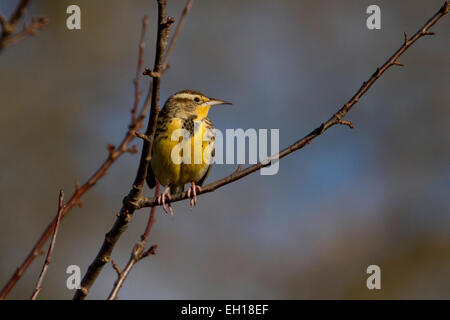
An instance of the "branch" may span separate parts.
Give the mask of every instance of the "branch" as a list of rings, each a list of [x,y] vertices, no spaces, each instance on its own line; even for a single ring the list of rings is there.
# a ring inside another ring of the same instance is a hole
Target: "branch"
[[[174,48],[185,20],[192,6],[193,2],[193,0],[188,0],[183,10],[173,36],[169,44],[166,55],[165,56],[163,62],[163,70],[166,70],[169,66],[169,58]]]
[[[29,0],[21,0],[16,9],[11,17],[9,22],[3,17],[1,15],[0,21],[3,28],[3,30],[2,37],[6,37],[13,33],[15,30],[20,20],[25,13],[26,9],[27,5],[28,7]]]
[[[123,271],[112,261],[113,268],[115,269],[118,275],[118,278],[115,282],[113,288],[108,297],[108,300],[113,300],[117,299],[117,295],[128,275],[135,264],[144,258],[156,253],[157,245],[153,245],[145,252],[145,247],[148,239],[151,228],[154,223],[154,215],[156,210],[156,206],[151,208],[150,214],[146,228],[144,232],[141,236],[140,242],[136,243],[133,249],[129,260],[126,266]],[[159,194],[159,188],[160,184],[157,182],[155,193],[156,198]]]
[[[63,200],[64,194],[62,190],[60,190],[59,195],[58,211],[56,217],[56,224],[53,233],[52,238],[47,254],[43,267],[41,272],[35,289],[30,299],[31,300],[35,300],[42,289],[42,283],[50,263],[50,259],[56,242],[56,238],[62,216],[63,210],[64,209]]]
[[[129,260],[124,270],[122,272],[119,267],[112,261],[113,267],[116,271],[118,275],[118,279],[115,281],[114,286],[108,297],[108,300],[117,300],[117,295],[123,284],[129,274],[131,270],[137,262],[150,255],[154,255],[156,252],[157,245],[153,245],[145,252],[145,243],[139,242],[134,246],[133,251]]]
[[[151,158],[151,150],[154,134],[156,130],[156,123],[160,108],[159,102],[160,98],[160,89],[161,77],[154,77],[152,81],[151,108],[149,120],[145,134],[149,139],[144,141],[139,166],[131,189],[127,196],[124,198],[122,207],[111,230],[105,235],[105,239],[96,257],[89,267],[81,283],[80,288],[76,292],[73,299],[76,300],[85,299],[103,267],[110,259],[111,252],[121,235],[125,230],[136,208],[136,204],[140,201],[147,171]],[[169,27],[175,21],[171,18],[166,16],[166,0],[157,0],[158,4],[158,30],[156,51],[154,67],[154,72],[158,73],[162,73],[162,58],[167,46],[169,35]]]
[[[147,101],[140,110],[138,117],[133,117],[130,123],[123,139],[117,147],[111,145],[107,145],[108,153],[107,157],[101,165],[81,187],[77,182],[75,190],[63,210],[62,219],[68,214],[73,207],[81,204],[81,197],[95,185],[102,177],[106,175],[107,171],[114,162],[122,155],[129,152],[134,154],[135,146],[130,147],[130,143],[135,139],[135,132],[142,127],[148,108]],[[17,269],[3,288],[0,294],[0,300],[5,299],[6,297],[33,261],[40,253],[42,248],[54,229],[56,224],[56,217],[48,225],[23,262]],[[142,62],[143,50],[139,50],[138,69]],[[139,82],[140,73],[137,73],[134,82],[138,86]],[[135,95],[133,106],[139,103],[139,95]],[[143,22],[141,34],[144,34],[147,24]]]
[[[202,190],[196,195],[212,192],[223,186],[227,185],[263,168],[280,159],[304,147],[317,137],[333,126],[339,124],[347,125],[352,128],[352,123],[343,119],[351,109],[383,73],[391,67],[395,65],[401,65],[398,60],[401,55],[413,44],[420,38],[426,35],[430,35],[435,34],[428,30],[441,18],[449,12],[449,1],[445,1],[442,7],[426,22],[424,26],[417,31],[410,40],[405,32],[404,37],[404,42],[396,52],[378,69],[371,76],[360,88],[348,102],[340,109],[327,121],[323,123],[306,136],[294,143],[277,154],[263,161],[242,170],[240,168],[228,176],[202,187]],[[155,196],[152,198],[145,198],[138,204],[138,208],[158,206]],[[186,191],[178,195],[172,195],[171,202],[181,201],[188,198]]]
[[[24,24],[23,31],[13,35],[17,28],[20,20],[24,14],[26,10],[29,0],[21,0],[21,1],[14,12],[9,22],[2,16],[0,14],[0,24],[3,30],[0,39],[0,52],[6,47],[17,42],[26,37],[30,35],[35,35],[37,30],[39,30],[49,23],[49,20],[43,17],[32,18],[32,22],[30,26]]]
[[[137,111],[141,94],[139,82],[140,79],[143,62],[143,54],[145,45],[144,40],[145,36],[145,32],[148,24],[148,16],[144,16],[142,20],[142,30],[139,44],[138,61],[136,73],[136,76],[133,82],[134,82],[135,90],[135,98],[133,107],[131,111],[132,117],[132,121],[136,121],[137,119]]]

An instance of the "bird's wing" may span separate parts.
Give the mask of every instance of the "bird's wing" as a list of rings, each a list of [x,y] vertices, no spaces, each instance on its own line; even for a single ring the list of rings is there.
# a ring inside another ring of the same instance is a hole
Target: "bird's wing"
[[[158,140],[160,135],[162,135],[166,134],[167,128],[167,123],[170,119],[167,114],[169,109],[167,108],[163,108],[159,114],[158,117],[157,121],[157,125],[155,133],[153,140],[153,147]],[[156,185],[156,179],[151,167],[151,163],[148,165],[148,169],[146,179],[148,185],[152,190]]]
[[[211,171],[212,167],[212,164],[210,164],[205,174],[204,175],[196,184],[200,186],[204,186],[203,185],[205,181],[209,175]]]
[[[206,172],[203,176],[196,184],[200,186],[202,186],[209,175],[211,171],[212,167],[212,164],[210,164]],[[207,129],[214,129],[214,127],[211,120],[207,117],[205,117],[203,121],[205,121]],[[215,136],[214,134],[211,138],[211,140],[213,144],[213,150],[211,151],[211,155],[214,159],[215,153],[215,149],[214,144],[215,140]]]
[[[148,185],[149,186],[151,190],[152,189],[156,186],[156,181],[155,176],[153,172],[150,164],[149,163],[148,168],[146,180]]]

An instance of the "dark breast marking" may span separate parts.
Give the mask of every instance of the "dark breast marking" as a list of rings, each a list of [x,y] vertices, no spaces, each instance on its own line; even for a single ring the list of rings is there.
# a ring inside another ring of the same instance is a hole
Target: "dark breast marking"
[[[183,121],[182,128],[189,131],[190,135],[193,136],[194,134],[194,127],[195,129],[194,121],[197,117],[196,115],[192,115],[185,119]]]

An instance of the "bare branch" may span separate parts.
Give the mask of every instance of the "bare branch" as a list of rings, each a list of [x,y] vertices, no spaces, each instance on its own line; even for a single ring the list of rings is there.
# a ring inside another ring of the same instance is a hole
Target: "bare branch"
[[[0,50],[21,40],[26,37],[30,35],[35,35],[37,30],[39,30],[49,23],[49,19],[42,17],[32,18],[32,23],[28,27],[25,23],[22,31],[14,35],[4,38],[0,43]]]
[[[113,288],[108,296],[108,300],[113,300],[117,299],[117,295],[128,275],[135,264],[144,258],[150,255],[154,255],[156,252],[157,245],[153,245],[146,251],[144,251],[149,235],[151,228],[154,223],[154,216],[156,207],[152,207],[150,213],[148,221],[146,228],[144,232],[141,236],[140,242],[136,243],[133,249],[128,262],[123,272],[119,272],[120,268],[113,263],[113,268],[117,271],[118,277],[114,284]],[[155,191],[155,197],[159,196],[159,189],[160,185],[157,183]]]
[[[9,22],[10,26],[13,28],[12,32],[14,32],[14,30],[17,26],[20,20],[25,13],[27,7],[29,3],[29,0],[21,0],[21,1],[13,14]]]
[[[43,267],[41,272],[35,289],[30,299],[35,300],[37,296],[42,289],[42,284],[46,273],[49,266],[52,253],[56,242],[56,238],[62,216],[63,211],[64,207],[63,202],[64,195],[63,190],[60,190],[59,194],[58,211],[56,217],[56,224],[53,233],[52,238],[47,254]]]
[[[1,25],[3,30],[7,29],[9,26],[9,24],[7,20],[1,15],[0,16],[0,25]]]
[[[148,239],[150,231],[154,223],[154,217],[155,211],[156,210],[151,210],[147,224],[144,232],[141,237],[141,241],[145,243]],[[161,183],[157,182],[154,196],[157,197],[158,197],[159,193],[160,184]],[[155,207],[151,208],[153,209]]]
[[[15,43],[30,35],[35,35],[37,30],[39,30],[49,23],[49,20],[43,17],[32,17],[32,23],[28,27],[25,23],[22,31],[14,35],[14,34],[23,15],[24,15],[29,2],[29,0],[21,0],[9,21],[9,22],[2,16],[0,14],[0,24],[2,27],[2,32],[0,38],[0,52],[6,47]]]
[[[145,68],[145,72],[144,70],[143,75],[149,76],[153,78],[160,78],[161,76],[162,75],[158,72],[155,72],[153,71],[149,68]]]
[[[121,235],[125,230],[142,196],[142,191],[147,173],[148,166],[151,159],[151,149],[160,107],[160,87],[161,79],[158,77],[152,80],[151,108],[149,120],[145,134],[150,140],[144,140],[140,161],[137,172],[131,189],[128,195],[124,198],[122,207],[111,230],[106,235],[103,244],[94,260],[89,267],[81,283],[80,288],[76,292],[73,299],[76,300],[85,299],[91,288],[104,266],[110,259],[111,252]],[[175,21],[171,18],[166,16],[166,0],[157,0],[158,4],[158,29],[156,51],[154,66],[154,72],[158,73],[162,72],[162,59],[168,43],[169,35],[169,27]],[[124,269],[123,273],[127,272]]]
[[[111,264],[112,264],[114,270],[115,270],[119,277],[121,276],[122,272],[120,268],[114,261],[115,260],[111,260]]]
[[[184,24],[186,18],[192,6],[193,2],[193,0],[188,0],[183,10],[180,18],[174,33],[170,42],[165,56],[163,62],[163,70],[167,69],[169,65],[169,58],[174,48],[182,28]]]
[[[139,138],[145,141],[150,141],[149,137],[147,135],[139,133],[140,132],[134,132],[134,135]]]
[[[138,61],[135,79],[134,78],[135,94],[135,98],[133,107],[131,112],[132,116],[132,122],[135,122],[137,119],[137,111],[140,99],[141,94],[139,81],[141,76],[141,72],[143,63],[143,56],[145,44],[144,42],[146,29],[147,29],[148,21],[149,20],[148,16],[144,16],[142,20],[142,28],[140,40],[139,44]]]
[[[175,45],[176,41],[180,33],[181,28],[179,25],[177,26],[178,32],[178,34],[176,29],[176,35],[177,37],[172,37],[172,39],[170,43],[169,44],[169,48],[172,47],[171,52],[168,52],[164,58],[163,65],[163,69],[162,67],[161,73],[164,73],[168,68],[169,67],[168,60],[173,49]],[[144,105],[143,110],[147,110],[150,106],[152,95],[152,88],[151,85],[147,93],[146,99]],[[189,6],[187,10],[183,9],[185,10],[182,11],[187,13],[185,14],[182,13],[182,16],[183,22],[186,17],[188,13],[190,8],[189,0],[188,1],[186,5],[187,7],[189,4]]]
[[[354,127],[352,122],[350,121],[342,120],[342,119],[338,121],[338,124],[345,125],[349,126],[348,127],[353,129]]]
[[[170,17],[166,17],[166,0],[158,0],[158,35],[154,69],[146,68],[144,74],[153,78],[152,86],[147,97],[145,105],[151,104],[151,110],[148,127],[144,135],[136,131],[133,133],[138,137],[144,140],[144,144],[141,159],[136,177],[132,189],[129,194],[124,200],[124,204],[120,213],[117,217],[116,222],[108,235],[114,235],[114,239],[118,239],[123,231],[117,225],[125,226],[129,221],[120,218],[125,214],[130,217],[139,202],[142,198],[142,188],[146,177],[147,169],[151,159],[151,148],[156,127],[157,119],[160,107],[159,102],[160,80],[162,74],[167,68],[167,61],[171,52],[167,51],[164,61],[162,59],[168,44],[170,25],[174,23],[174,19]],[[122,273],[119,277],[110,295],[114,300],[129,272],[137,261],[155,252],[156,246],[152,246],[148,251],[144,252],[145,245],[153,220],[154,211],[152,210],[147,228],[143,235],[140,243],[136,244],[135,248],[129,262]],[[95,265],[97,269],[92,268],[91,273],[89,271],[85,276],[87,286],[81,288],[81,290],[75,295],[74,299],[84,299],[89,290],[87,287],[92,285],[102,268],[104,264],[98,263],[94,263],[104,261],[103,257],[109,257],[116,241],[108,242],[105,236],[105,241],[96,258],[91,266]],[[192,0],[189,0],[184,8],[176,33],[172,39],[170,46],[172,51],[183,24],[192,4]],[[89,280],[90,275],[94,276]]]

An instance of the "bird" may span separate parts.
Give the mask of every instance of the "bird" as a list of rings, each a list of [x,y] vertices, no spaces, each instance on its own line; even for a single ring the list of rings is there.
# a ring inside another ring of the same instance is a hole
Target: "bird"
[[[147,184],[152,190],[156,185],[157,181],[166,188],[157,198],[157,203],[163,206],[163,210],[167,213],[166,202],[167,197],[169,211],[173,216],[173,210],[170,203],[171,195],[176,195],[183,192],[186,184],[190,184],[187,195],[190,199],[191,208],[197,204],[197,192],[202,191],[201,187],[211,171],[212,164],[215,154],[215,141],[214,126],[208,115],[210,108],[217,105],[232,105],[227,101],[209,97],[197,91],[191,90],[184,90],[176,93],[168,98],[158,116],[156,128],[151,151],[151,158],[146,177]]]

